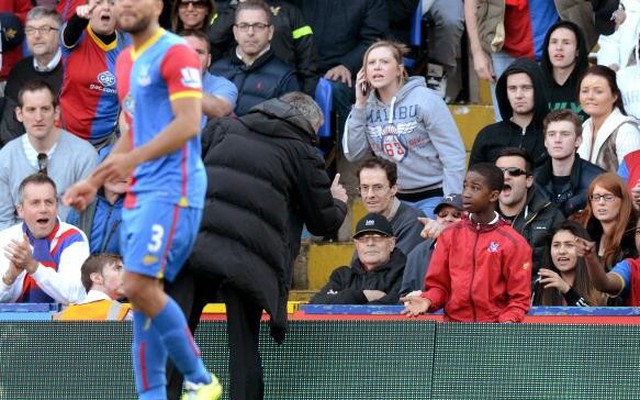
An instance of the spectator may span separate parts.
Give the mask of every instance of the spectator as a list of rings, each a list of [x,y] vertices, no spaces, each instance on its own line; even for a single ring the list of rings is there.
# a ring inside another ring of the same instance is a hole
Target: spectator
[[[60,17],[55,11],[45,7],[38,6],[31,9],[27,15],[25,31],[27,46],[32,55],[24,58],[15,65],[9,75],[5,91],[5,103],[0,126],[0,146],[24,133],[24,126],[15,117],[15,109],[18,93],[25,83],[34,80],[41,80],[47,82],[53,89],[56,95],[60,92],[63,71],[62,67],[58,33],[61,23]]]
[[[397,190],[397,165],[384,159],[372,158],[365,161],[360,167],[358,172],[359,184],[359,189],[362,201],[368,213],[378,213],[387,218],[392,226],[395,239],[395,247],[399,249],[406,255],[418,244],[423,241],[420,235],[422,225],[418,218],[425,217],[423,213],[399,201],[396,196]]]
[[[444,228],[450,225],[459,222],[463,217],[464,211],[461,194],[453,194],[442,198],[441,202],[433,209],[437,218],[426,222],[437,226],[434,234],[428,236],[407,255],[407,260],[400,290],[400,295],[406,295],[413,291],[420,291],[424,289],[424,280],[436,243],[437,238]]]
[[[577,98],[579,79],[588,67],[588,51],[581,29],[575,23],[568,21],[559,21],[550,28],[545,38],[543,55],[540,63],[545,83],[545,90],[549,105],[549,110],[568,109],[580,116],[583,122],[589,117],[583,112]]]
[[[587,229],[591,239],[595,241],[596,253],[607,272],[617,263],[626,258],[637,257],[635,242],[635,226],[637,218],[637,212],[633,206],[631,197],[622,179],[613,173],[607,172],[596,177],[589,187],[588,194],[589,202],[584,212],[575,218]]]
[[[344,266],[336,268],[331,274],[329,281],[320,291],[311,298],[311,303],[322,304],[397,304],[399,299],[399,291],[406,260],[405,255],[394,246],[396,242],[391,224],[383,215],[375,213],[369,213],[358,222],[355,233],[353,237],[357,254],[357,258],[353,260],[351,266]]]
[[[305,93],[314,96],[318,78],[316,69],[318,60],[315,47],[313,31],[306,21],[298,7],[286,1],[278,0],[267,0],[266,3],[269,7],[271,13],[270,17],[274,28],[274,34],[270,44],[277,58],[296,70],[299,85]],[[231,53],[236,48],[233,33],[234,15],[237,4],[247,0],[232,1],[229,6],[219,11],[218,16],[209,28],[207,33],[211,42],[213,59],[217,60]]]
[[[20,182],[27,176],[36,172],[46,172],[56,184],[59,197],[72,184],[88,175],[96,164],[97,155],[94,149],[86,142],[55,126],[55,121],[60,113],[56,98],[50,86],[41,81],[33,81],[24,85],[18,95],[18,105],[15,110],[18,120],[24,124],[26,133],[10,142],[0,150],[0,229],[4,229],[19,222],[14,212],[18,199]],[[58,211],[60,218],[64,221],[69,211],[69,207],[60,204]]]
[[[208,72],[211,61],[210,44],[205,34],[196,30],[183,30],[180,34],[197,53],[201,63],[203,92],[202,107],[203,114],[201,127],[204,128],[208,119],[222,117],[230,115],[235,107],[238,94],[236,86],[231,82],[225,78],[213,75]]]
[[[185,268],[168,291],[181,305],[191,323],[191,329],[195,330],[205,304],[216,295],[221,281],[220,292],[227,306],[230,358],[230,398],[263,399],[264,385],[258,344],[261,318],[264,310],[270,314],[271,335],[279,344],[284,340],[287,320],[286,306],[295,256],[299,249],[303,222],[313,235],[328,235],[337,231],[346,215],[347,192],[335,180],[331,185],[324,168],[324,163],[312,145],[317,139],[316,133],[323,121],[321,110],[311,97],[299,92],[294,92],[258,105],[248,114],[237,119],[227,118],[208,124],[202,134],[204,160],[209,184],[202,222],[196,243]],[[170,382],[170,399],[177,398],[180,386],[174,373]]]
[[[546,198],[534,184],[531,158],[524,150],[517,148],[505,148],[499,154],[494,164],[504,172],[504,186],[499,196],[498,211],[504,219],[510,222],[511,226],[526,239],[533,250],[533,273],[536,274],[541,265],[542,256],[544,252],[544,240],[548,233],[561,223],[565,219],[561,211]]]
[[[18,212],[23,222],[0,231],[0,247],[5,254],[0,259],[0,269],[2,278],[0,284],[0,302],[37,303],[50,303],[57,302],[66,304],[83,300],[86,294],[80,279],[80,268],[83,262],[89,255],[89,248],[85,235],[73,226],[60,221],[57,217],[57,204],[56,186],[52,179],[41,173],[36,173],[25,178],[21,183],[18,190]]]
[[[398,191],[396,195],[402,201],[421,210],[429,217],[433,217],[433,208],[444,194],[460,193],[463,176],[465,151],[458,129],[444,101],[427,88],[423,77],[408,77],[401,58],[407,51],[403,45],[386,41],[379,41],[372,45],[365,54],[362,68],[358,73],[357,81],[356,102],[347,122],[342,147],[347,160],[354,161],[364,158],[372,151],[377,156],[398,164]]]
[[[578,255],[577,244],[578,238],[589,240],[588,234],[582,226],[572,221],[565,221],[553,231],[548,238],[542,263],[544,267],[539,270],[533,292],[533,305],[554,306],[575,306],[584,307],[605,305],[605,300],[601,292],[595,289],[590,279],[583,257]]]
[[[597,252],[597,242],[592,242],[588,240],[578,240],[577,245],[578,251],[578,255],[585,258],[589,276],[595,288],[607,294],[619,304],[623,304],[627,306],[634,307],[640,306],[640,259],[631,257],[618,261],[609,272],[603,267],[602,261]],[[640,252],[640,236],[636,232],[635,239],[636,253]],[[640,225],[635,222],[635,230],[640,229]]]
[[[107,253],[101,253],[89,256],[81,266],[81,277],[82,283],[88,294],[83,301],[77,304],[72,304],[58,314],[54,315],[54,319],[65,321],[92,320],[112,320],[119,321],[131,319],[131,308],[129,304],[123,304],[117,300],[123,298],[123,265],[121,256]]]
[[[628,65],[620,69],[617,73],[617,82],[621,91],[624,107],[628,115],[635,117],[637,121],[640,120],[640,87],[637,83],[640,78],[640,26],[637,32],[637,37],[636,48],[634,54],[635,62]],[[640,8],[640,1],[638,1],[638,5]]]
[[[530,307],[531,284],[531,249],[524,239],[499,217],[496,207],[503,183],[503,174],[496,166],[486,163],[471,165],[465,177],[463,196],[464,208],[470,213],[469,218],[447,228],[440,235],[425,278],[425,291],[418,295],[406,296],[400,299],[406,305],[402,313],[413,317],[428,311],[432,312],[444,307],[444,320],[449,321],[474,322],[521,322]]]
[[[31,0],[4,0],[0,2],[0,24],[2,27],[2,31],[0,46],[0,51],[2,55],[0,62],[0,97],[4,95],[6,81],[14,65],[23,58],[23,51],[22,44],[24,37],[24,33],[23,28],[25,24],[27,15],[33,6]],[[14,32],[13,36],[8,34],[8,32]]]
[[[268,7],[262,2],[246,2],[238,5],[235,15],[235,23],[233,28],[234,36],[238,44],[234,54],[217,61],[209,68],[212,74],[222,76],[233,82],[238,89],[238,97],[235,114],[241,116],[247,114],[252,107],[262,102],[299,89],[298,83],[293,69],[278,59],[270,46],[270,42],[273,36],[274,29],[270,19],[271,13]]]
[[[529,59],[521,58],[513,62],[500,77],[496,86],[497,105],[500,110],[502,120],[483,128],[478,134],[474,141],[469,160],[470,165],[480,162],[494,162],[501,149],[508,147],[518,147],[526,150],[533,159],[536,167],[540,165],[547,159],[547,154],[544,144],[544,135],[542,131],[542,122],[548,111],[544,84],[539,66]]]
[[[635,56],[634,48],[637,43],[638,34],[640,31],[640,1],[636,0],[621,0],[619,8],[612,17],[619,17],[619,14],[623,14],[624,18],[614,32],[608,35],[601,35],[599,38],[599,48],[597,54],[597,61],[599,65],[607,66],[617,72],[627,66],[634,60]],[[614,18],[617,23],[619,18]]]
[[[295,0],[313,31],[318,53],[318,73],[331,82],[333,97],[333,108],[337,115],[338,137],[338,142],[341,142],[342,131],[347,117],[355,101],[354,82],[367,48],[376,40],[386,38],[389,32],[388,25],[388,14],[385,0],[317,0],[311,1]]]
[[[465,0],[465,19],[474,68],[479,78],[487,80],[493,84],[516,58],[523,57],[540,60],[544,51],[543,39],[552,25],[560,19],[572,21],[580,27],[585,36],[587,50],[592,49],[597,39],[592,5],[589,1],[557,0],[544,0],[536,1],[532,10],[532,1],[511,1],[504,3],[494,0]],[[496,107],[496,120],[504,118]],[[499,103],[494,89],[493,105]]]
[[[113,13],[113,4],[111,0],[89,0],[88,4],[77,7],[76,12],[63,27],[61,36],[63,57],[65,69],[60,97],[62,127],[81,138],[87,140],[98,149],[116,141],[118,117],[120,110],[117,97],[115,69],[115,62],[119,53],[129,42],[128,37],[114,30],[116,22]]]
[[[535,170],[535,182],[542,193],[561,210],[565,217],[583,210],[587,203],[587,189],[595,177],[604,172],[600,167],[582,159],[577,154],[577,150],[582,141],[582,125],[578,115],[566,109],[560,109],[550,112],[543,121],[543,129],[545,137],[545,144],[549,157],[544,164]]]
[[[173,3],[171,22],[173,32],[179,33],[186,29],[191,30],[199,30],[203,32],[208,28],[216,13],[216,7],[213,0],[178,0]]]
[[[66,221],[82,230],[89,239],[90,254],[109,253],[121,256],[120,230],[122,219],[121,215],[128,184],[126,177],[118,180],[106,182],[98,191],[94,200],[81,213],[72,208],[67,217]],[[109,154],[111,147],[101,149],[98,163],[102,163]]]
[[[627,185],[632,194],[633,200],[636,207],[640,206],[640,150],[636,150],[629,153],[625,156],[618,169],[618,174]]]
[[[615,72],[607,67],[597,65],[589,68],[579,83],[580,90],[579,99],[584,111],[590,118],[583,123],[583,140],[578,150],[580,157],[598,165],[609,172],[617,172],[621,161],[632,151],[640,149],[640,133],[637,122],[633,118],[626,115],[620,90],[617,84]]]

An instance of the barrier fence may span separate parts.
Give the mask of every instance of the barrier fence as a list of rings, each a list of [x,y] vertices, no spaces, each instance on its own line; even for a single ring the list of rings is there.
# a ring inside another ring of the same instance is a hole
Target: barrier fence
[[[565,317],[564,324],[448,324],[426,319],[411,320],[380,316],[370,319],[355,317],[325,320],[307,319],[303,316],[290,321],[290,331],[284,344],[278,347],[269,337],[266,323],[262,325],[261,340],[267,399],[334,399],[338,400],[367,399],[634,399],[640,398],[640,345],[640,325],[571,324],[571,317]],[[135,399],[130,357],[131,325],[127,323],[103,322],[44,322],[0,321],[0,399]],[[196,337],[205,357],[205,363],[228,385],[226,333],[224,320],[202,321]]]

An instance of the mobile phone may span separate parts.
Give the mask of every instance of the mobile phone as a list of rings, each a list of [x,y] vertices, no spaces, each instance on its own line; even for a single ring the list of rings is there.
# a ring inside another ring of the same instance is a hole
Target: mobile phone
[[[369,84],[367,81],[363,81],[361,84],[361,92],[363,96],[366,96],[368,94],[369,90]]]

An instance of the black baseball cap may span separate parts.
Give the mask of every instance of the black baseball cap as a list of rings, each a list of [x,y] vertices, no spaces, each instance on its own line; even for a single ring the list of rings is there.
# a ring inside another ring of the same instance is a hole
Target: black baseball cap
[[[25,35],[22,25],[16,14],[8,12],[2,12],[0,15],[0,38],[2,41],[2,46],[3,50],[9,50],[18,47],[24,41]]]
[[[376,213],[369,213],[358,222],[355,233],[353,236],[354,240],[365,233],[376,233],[384,235],[390,237],[394,237],[393,229],[387,218],[380,214]]]
[[[464,209],[461,194],[451,194],[442,197],[441,201],[436,205],[434,209],[435,215],[441,207],[446,206],[450,206],[460,211],[464,211]]]

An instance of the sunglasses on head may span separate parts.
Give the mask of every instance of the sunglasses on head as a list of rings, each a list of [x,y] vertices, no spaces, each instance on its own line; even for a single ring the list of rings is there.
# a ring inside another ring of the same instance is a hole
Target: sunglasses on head
[[[513,177],[518,177],[522,175],[527,175],[527,172],[517,167],[507,167],[505,168],[500,168],[504,174],[506,171],[506,173]]]

